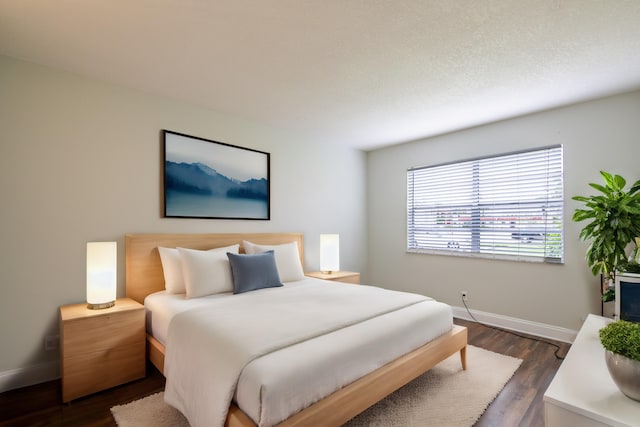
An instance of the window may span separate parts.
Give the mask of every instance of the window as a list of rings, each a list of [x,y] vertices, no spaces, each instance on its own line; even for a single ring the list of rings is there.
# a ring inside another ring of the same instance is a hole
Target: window
[[[414,168],[407,170],[407,251],[420,252],[479,256],[492,258],[563,263],[563,192],[562,145],[528,151],[475,159],[442,165]]]

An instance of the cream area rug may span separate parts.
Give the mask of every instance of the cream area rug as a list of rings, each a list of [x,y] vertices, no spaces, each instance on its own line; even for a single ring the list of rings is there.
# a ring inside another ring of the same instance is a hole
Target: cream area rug
[[[445,360],[429,371],[376,404],[347,423],[348,427],[376,426],[380,427],[401,426],[428,426],[469,427],[473,425],[499,393],[521,364],[522,360],[488,351],[474,346],[467,346],[467,371],[461,370],[459,352]],[[162,392],[122,405],[114,406],[111,411],[119,427],[188,427],[188,423],[181,413],[164,403]]]

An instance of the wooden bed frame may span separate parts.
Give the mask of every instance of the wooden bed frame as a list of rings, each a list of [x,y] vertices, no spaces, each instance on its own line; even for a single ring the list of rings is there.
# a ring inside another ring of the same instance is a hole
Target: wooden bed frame
[[[460,353],[462,368],[466,369],[467,328],[455,325],[451,331],[370,373],[301,411],[283,422],[279,426],[298,426],[341,425],[393,392],[424,373],[443,360],[456,353]],[[228,233],[223,234],[129,234],[125,235],[126,295],[142,304],[147,295],[164,289],[164,279],[160,257],[157,247],[183,247],[197,249],[208,249],[232,245],[246,240],[258,244],[273,245],[297,241],[301,259],[303,260],[303,235],[298,233]],[[164,373],[164,346],[151,336],[147,335],[147,357],[160,371]],[[232,427],[255,427],[255,423],[234,404],[231,404],[225,425]]]

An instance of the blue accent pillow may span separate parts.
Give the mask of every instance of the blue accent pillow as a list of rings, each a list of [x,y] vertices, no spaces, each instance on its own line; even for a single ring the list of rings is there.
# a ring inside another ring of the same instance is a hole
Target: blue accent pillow
[[[233,281],[233,293],[237,294],[260,289],[266,288],[283,286],[280,279],[277,268],[275,258],[274,251],[270,250],[262,253],[249,255],[245,254],[235,254],[228,252],[227,255],[230,263]]]

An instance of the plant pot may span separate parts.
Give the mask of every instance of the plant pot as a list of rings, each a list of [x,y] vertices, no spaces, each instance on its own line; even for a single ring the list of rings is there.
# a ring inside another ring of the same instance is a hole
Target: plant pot
[[[606,365],[613,380],[623,394],[632,399],[640,402],[640,362],[606,350],[605,355]]]

